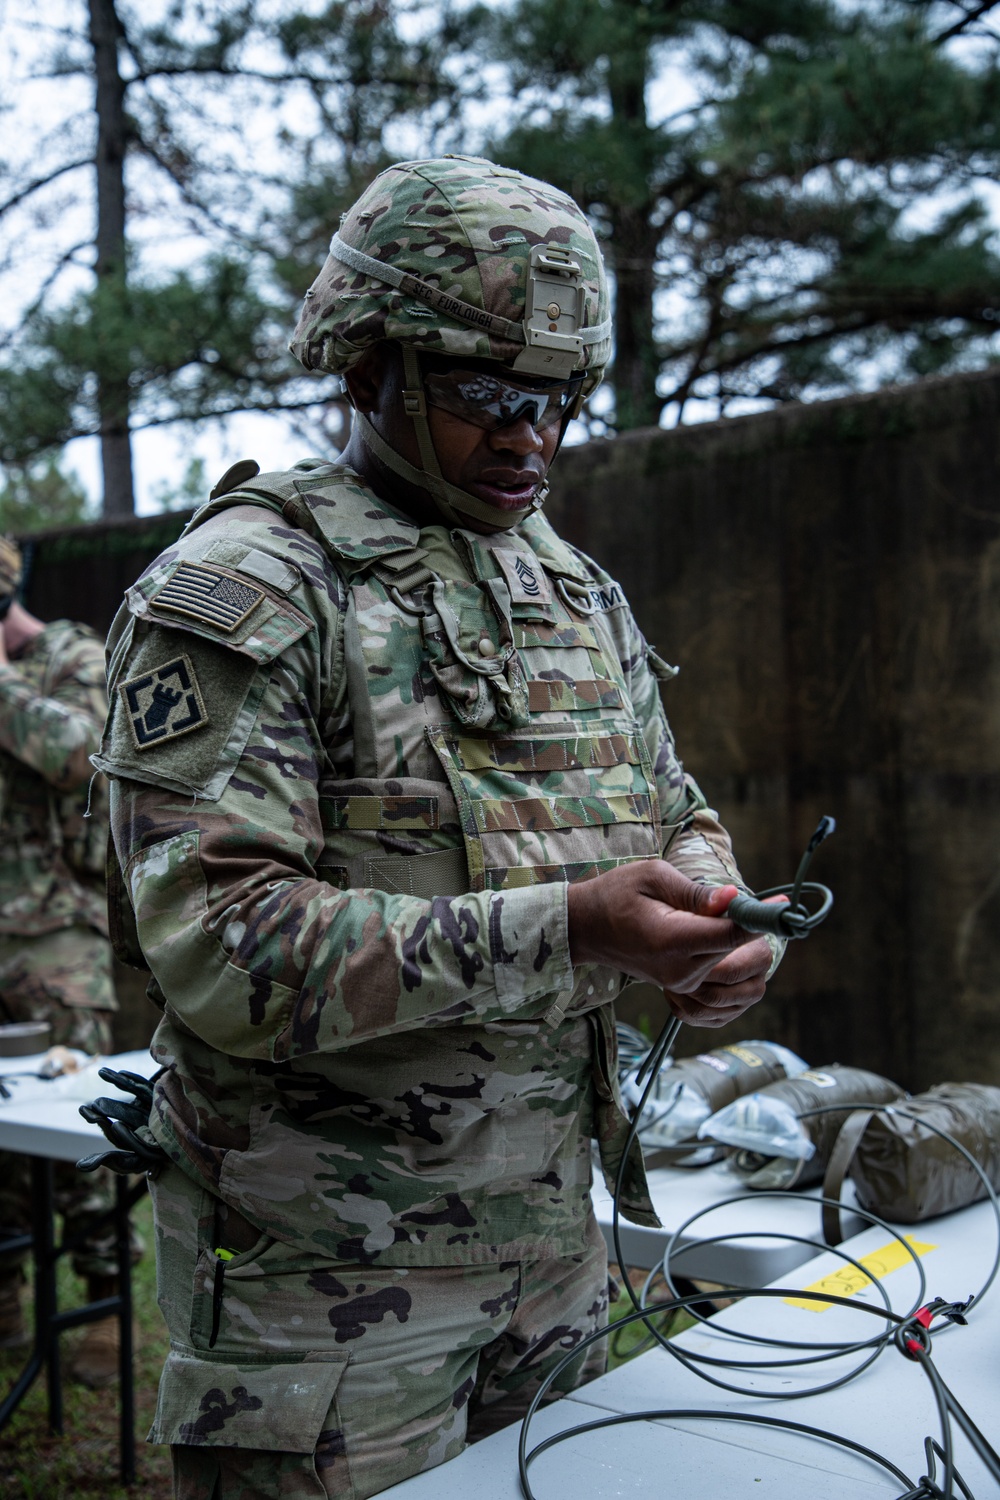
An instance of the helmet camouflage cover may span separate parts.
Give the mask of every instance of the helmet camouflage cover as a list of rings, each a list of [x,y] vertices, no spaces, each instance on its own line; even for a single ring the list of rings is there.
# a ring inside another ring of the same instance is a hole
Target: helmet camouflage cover
[[[601,253],[585,216],[572,199],[551,185],[479,158],[456,156],[397,164],[379,175],[344,217],[327,260],[308,294],[290,349],[307,369],[340,373],[350,368],[373,343],[386,340],[437,354],[498,361],[532,375],[564,379],[574,371],[585,373],[584,393],[594,390],[612,350],[609,300]]]

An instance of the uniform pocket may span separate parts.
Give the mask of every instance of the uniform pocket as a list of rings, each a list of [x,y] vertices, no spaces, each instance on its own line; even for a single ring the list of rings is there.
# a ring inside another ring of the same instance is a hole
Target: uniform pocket
[[[148,1441],[186,1446],[216,1446],[307,1454],[314,1452],[349,1359],[349,1353],[312,1353],[282,1362],[269,1353],[265,1363],[246,1358],[239,1362],[217,1361],[195,1351],[175,1348],[170,1352],[160,1382],[157,1408]]]
[[[532,732],[513,736],[458,734],[446,729],[428,727],[427,736],[447,776],[458,810],[473,890],[512,888],[545,881],[581,879],[659,853],[659,809],[643,741],[634,728],[576,727],[572,721],[558,725],[532,726]]]

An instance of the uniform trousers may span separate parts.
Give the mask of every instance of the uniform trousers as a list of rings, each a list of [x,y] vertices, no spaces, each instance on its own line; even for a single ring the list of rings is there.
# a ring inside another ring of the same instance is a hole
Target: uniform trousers
[[[346,1263],[299,1251],[262,1234],[174,1165],[151,1184],[156,1220],[159,1300],[172,1340],[150,1439],[172,1447],[175,1500],[358,1500],[457,1456],[467,1445],[522,1417],[546,1375],[582,1338],[607,1324],[607,1259],[603,1239],[592,1216],[581,1252],[556,1259],[477,1266],[394,1268]],[[551,1400],[604,1372],[606,1350],[602,1340],[566,1369]]]

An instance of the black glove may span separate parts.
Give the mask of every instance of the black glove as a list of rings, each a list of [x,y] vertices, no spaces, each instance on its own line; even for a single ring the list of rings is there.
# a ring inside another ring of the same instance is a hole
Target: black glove
[[[78,1169],[87,1173],[106,1166],[123,1175],[159,1171],[169,1158],[150,1132],[148,1123],[152,1107],[154,1081],[127,1071],[119,1072],[109,1068],[99,1068],[98,1077],[134,1097],[130,1100],[100,1098],[79,1108],[80,1115],[90,1123],[98,1125],[115,1149],[99,1151],[76,1162]]]

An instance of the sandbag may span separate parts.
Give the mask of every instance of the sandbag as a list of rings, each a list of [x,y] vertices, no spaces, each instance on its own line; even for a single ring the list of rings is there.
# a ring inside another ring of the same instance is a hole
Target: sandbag
[[[709,1117],[740,1096],[776,1080],[802,1073],[807,1064],[784,1046],[766,1041],[748,1041],[732,1044],[692,1057],[668,1061],[659,1072],[640,1119],[639,1138],[645,1150],[659,1153],[659,1157],[647,1157],[648,1164],[656,1165],[666,1151],[672,1153],[669,1159],[679,1164],[700,1164],[716,1156],[716,1148],[698,1144],[697,1129]],[[622,1081],[622,1094],[634,1114],[646,1084],[637,1084],[635,1066]]]
[[[819,1069],[808,1069],[797,1076],[769,1084],[766,1088],[740,1098],[702,1124],[698,1139],[712,1140],[736,1149],[728,1164],[747,1186],[763,1189],[803,1186],[822,1179],[832,1150],[847,1117],[863,1104],[881,1105],[905,1098],[905,1090],[890,1080],[862,1069],[833,1064]],[[844,1106],[818,1115],[810,1112],[831,1106]]]
[[[1000,1088],[974,1083],[943,1083],[905,1102],[900,1108],[878,1112],[860,1111],[844,1123],[843,1137],[832,1154],[823,1194],[838,1200],[845,1172],[849,1171],[861,1206],[892,1222],[915,1223],[967,1206],[988,1196],[983,1180],[966,1158],[936,1131],[944,1131],[963,1146],[984,1170],[994,1190],[1000,1190]]]

